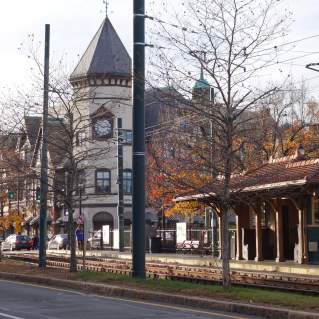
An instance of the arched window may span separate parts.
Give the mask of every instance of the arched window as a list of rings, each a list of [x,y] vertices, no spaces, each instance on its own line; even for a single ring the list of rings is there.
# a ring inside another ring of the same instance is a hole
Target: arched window
[[[96,171],[96,184],[95,182],[96,188],[96,193],[99,194],[103,194],[110,193],[111,191],[111,174],[110,170],[106,169],[99,169],[97,170]]]
[[[106,212],[100,212],[96,214],[95,214],[93,218],[93,228],[94,230],[98,230],[102,229],[102,226],[105,225],[110,225],[111,228],[113,228],[113,217],[110,213]]]
[[[132,194],[132,170],[130,169],[126,169],[124,170],[123,171],[123,190],[124,194]]]

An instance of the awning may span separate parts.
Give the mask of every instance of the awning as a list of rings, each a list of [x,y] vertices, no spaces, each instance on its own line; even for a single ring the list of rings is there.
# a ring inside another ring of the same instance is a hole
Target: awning
[[[183,217],[179,216],[175,214],[173,215],[172,215],[168,217],[166,217],[167,222],[168,221],[175,222],[179,222],[183,221]]]
[[[158,222],[158,218],[157,213],[147,212],[145,214],[145,219],[146,221],[155,222],[153,223]]]
[[[32,216],[27,217],[22,223],[22,227],[23,226],[30,224],[31,220],[35,217]]]
[[[33,218],[32,219],[29,223],[31,226],[38,223],[39,221],[39,216],[37,216]]]
[[[58,218],[55,222],[57,224],[67,223],[68,221],[68,216],[62,216]]]
[[[32,220],[31,220],[29,224],[32,226],[38,224],[39,224],[39,216],[34,217]],[[47,216],[47,223],[51,223],[52,222],[52,218],[49,216]]]

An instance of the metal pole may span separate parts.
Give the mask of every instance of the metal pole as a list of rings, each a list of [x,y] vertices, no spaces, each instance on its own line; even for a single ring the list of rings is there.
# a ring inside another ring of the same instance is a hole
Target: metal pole
[[[17,173],[17,212],[19,216],[20,208],[20,183],[19,174],[19,170]]]
[[[121,118],[117,118],[117,128],[118,132],[117,149],[117,158],[118,180],[118,203],[117,207],[118,217],[119,239],[119,251],[122,252],[124,251],[124,208],[123,185],[123,146],[122,141],[123,143],[122,124],[122,120]]]
[[[132,237],[133,242],[132,257],[132,277],[145,278],[145,122],[144,101],[145,79],[145,5],[144,0],[134,0],[134,17],[133,28],[134,32],[133,39],[134,44],[133,48],[134,54],[133,78],[134,82],[133,89],[133,185],[132,206],[133,214]]]
[[[48,160],[47,156],[48,144],[48,103],[49,81],[49,58],[50,36],[50,25],[46,23],[45,28],[45,46],[44,69],[44,84],[43,107],[42,139],[41,171],[40,198],[40,216],[39,239],[39,268],[46,268],[46,255],[47,215],[47,204],[48,182]]]
[[[82,213],[82,188],[83,186],[81,184],[79,191],[79,215],[83,224],[82,228],[83,226],[82,232],[83,230],[83,245],[82,250],[83,248],[82,255],[82,270],[85,271],[86,263],[85,264],[86,254],[86,248],[85,233],[85,229],[84,216]]]

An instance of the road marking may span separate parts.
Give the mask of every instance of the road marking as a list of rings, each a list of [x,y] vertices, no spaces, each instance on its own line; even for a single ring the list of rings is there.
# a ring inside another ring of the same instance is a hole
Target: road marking
[[[247,319],[247,317],[242,317],[235,315],[229,315],[218,312],[209,311],[192,309],[190,307],[176,306],[169,305],[150,302],[144,301],[139,301],[135,300],[112,297],[92,294],[90,294],[97,297],[101,297],[107,299],[124,301],[134,303],[162,308],[177,310],[183,312],[190,312],[198,314],[202,314],[212,316],[217,316],[226,318],[237,319]]]
[[[87,296],[91,296],[117,301],[122,301],[129,302],[137,304],[153,306],[156,307],[176,310],[184,312],[191,312],[197,314],[202,314],[212,316],[218,316],[226,318],[235,319],[247,319],[247,317],[244,317],[233,314],[224,314],[220,312],[217,312],[201,310],[192,309],[188,307],[179,306],[175,306],[144,301],[113,297],[87,293],[83,292],[79,292],[74,290],[52,287],[44,285],[37,284],[25,283],[7,280],[0,279],[0,281],[13,283],[13,284],[29,286],[56,291],[59,291],[78,295]],[[25,319],[18,317],[7,317],[14,319]]]
[[[3,313],[0,312],[0,316],[2,317],[14,319],[24,319],[24,318],[11,315]]]

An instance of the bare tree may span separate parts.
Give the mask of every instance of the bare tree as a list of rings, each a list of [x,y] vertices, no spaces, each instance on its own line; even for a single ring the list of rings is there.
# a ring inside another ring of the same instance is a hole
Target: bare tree
[[[221,230],[223,281],[224,286],[230,286],[228,216],[231,210],[231,197],[230,184],[231,174],[242,167],[241,150],[243,146],[241,139],[249,123],[255,119],[256,115],[254,111],[259,102],[278,89],[276,87],[264,88],[256,88],[254,83],[263,70],[273,64],[273,41],[283,36],[287,16],[280,16],[276,13],[278,2],[274,0],[261,1],[255,0],[204,0],[194,1],[190,0],[183,2],[182,7],[175,11],[174,22],[162,20],[156,17],[150,18],[158,23],[152,35],[152,41],[158,41],[157,54],[150,58],[151,71],[149,75],[150,86],[154,81],[173,87],[185,96],[185,102],[178,105],[185,110],[186,118],[179,127],[187,128],[186,132],[180,135],[178,144],[186,147],[176,156],[190,172],[195,169],[202,178],[202,183],[193,184],[184,177],[179,183],[190,190],[211,196],[213,184],[220,186],[214,192],[213,205],[221,217]],[[196,70],[199,65],[203,73],[196,86],[192,89],[192,84],[197,79]],[[213,86],[216,96],[209,93],[209,86]],[[209,81],[204,80],[204,74]],[[206,178],[211,174],[211,179]]]

